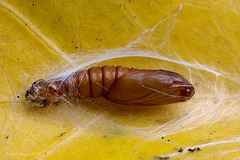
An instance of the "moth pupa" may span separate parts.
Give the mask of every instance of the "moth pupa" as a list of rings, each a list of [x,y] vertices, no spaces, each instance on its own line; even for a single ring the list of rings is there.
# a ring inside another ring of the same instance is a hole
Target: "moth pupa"
[[[59,104],[61,101],[66,100],[70,102],[76,100],[90,97],[94,98],[102,96],[107,100],[114,103],[133,106],[153,106],[181,102],[191,99],[195,92],[193,85],[186,80],[182,75],[174,72],[163,70],[151,70],[130,68],[119,66],[105,66],[101,67],[93,67],[86,70],[78,70],[65,77],[54,78],[47,80],[42,79],[35,81],[27,91],[25,96],[28,104],[32,106],[45,107],[52,103]]]

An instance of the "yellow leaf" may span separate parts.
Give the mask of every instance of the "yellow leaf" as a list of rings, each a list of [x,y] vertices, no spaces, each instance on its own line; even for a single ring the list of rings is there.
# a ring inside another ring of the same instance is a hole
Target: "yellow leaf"
[[[236,159],[240,157],[240,110],[239,106],[240,70],[239,64],[240,60],[240,5],[238,1],[231,0],[227,1],[199,1],[195,2],[186,0],[176,1],[144,1],[128,0],[78,1],[74,0],[28,1],[0,0],[0,127],[1,133],[0,152],[2,159],[153,159]],[[135,106],[126,106],[110,103],[103,98],[85,99],[78,104],[72,104],[51,105],[46,108],[34,108],[27,105],[25,99],[25,92],[35,80],[42,78],[48,78],[60,73],[64,76],[74,70],[99,65],[119,65],[143,69],[163,69],[178,72],[188,79],[194,85],[196,94],[189,102],[168,105],[151,107]]]

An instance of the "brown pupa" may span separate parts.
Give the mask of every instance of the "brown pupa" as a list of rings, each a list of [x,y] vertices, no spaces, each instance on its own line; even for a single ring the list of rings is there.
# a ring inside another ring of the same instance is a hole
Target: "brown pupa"
[[[102,67],[95,67],[85,70],[78,70],[70,74],[69,76],[46,80],[41,79],[34,82],[31,87],[27,90],[25,95],[27,103],[32,106],[45,107],[51,103],[59,104],[63,100],[69,101],[69,102],[80,99],[90,97],[94,98],[101,96],[114,103],[133,106],[139,105],[140,106],[153,106],[185,101],[190,99],[195,94],[193,85],[186,80],[182,75],[170,71],[162,70],[143,70],[118,66],[104,66]]]

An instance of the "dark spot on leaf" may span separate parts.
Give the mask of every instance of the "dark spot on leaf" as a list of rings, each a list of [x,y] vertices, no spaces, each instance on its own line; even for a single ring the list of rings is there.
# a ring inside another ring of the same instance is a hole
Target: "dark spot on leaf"
[[[189,152],[193,152],[197,149],[195,148],[191,149],[190,147],[188,150]]]
[[[65,134],[67,133],[65,132],[61,133],[58,137],[60,137],[64,135]]]
[[[167,160],[171,157],[164,157],[160,156],[156,156],[155,155],[154,160]]]
[[[198,151],[202,150],[198,147],[194,147],[196,148],[191,149],[193,148],[189,148],[188,151],[191,152]]]
[[[185,149],[181,148],[177,151],[179,152],[183,152],[184,150]]]

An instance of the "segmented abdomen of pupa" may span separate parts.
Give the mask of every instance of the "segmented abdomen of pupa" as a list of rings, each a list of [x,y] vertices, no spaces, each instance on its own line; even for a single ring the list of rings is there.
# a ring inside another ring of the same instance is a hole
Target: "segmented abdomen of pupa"
[[[94,98],[102,96],[104,97],[111,91],[109,90],[113,83],[122,76],[126,74],[130,70],[134,70],[125,67],[117,66],[119,67],[109,66],[104,66],[102,67],[93,67],[87,70],[79,70],[71,74],[62,82],[58,82],[59,86],[60,92],[57,92],[61,95],[65,94],[64,97],[65,95],[68,99],[83,98],[90,97]]]
[[[111,93],[110,88],[114,82],[122,76],[131,71],[136,70],[134,69],[130,69],[125,67],[117,66],[118,67],[110,66],[105,66],[101,67],[93,67],[87,70],[79,70],[70,74],[70,75],[65,78],[52,79],[48,80],[45,82],[45,86],[50,94],[56,97],[63,98],[72,101],[78,98],[85,98],[90,97],[94,98],[102,96],[106,98],[107,94]]]

